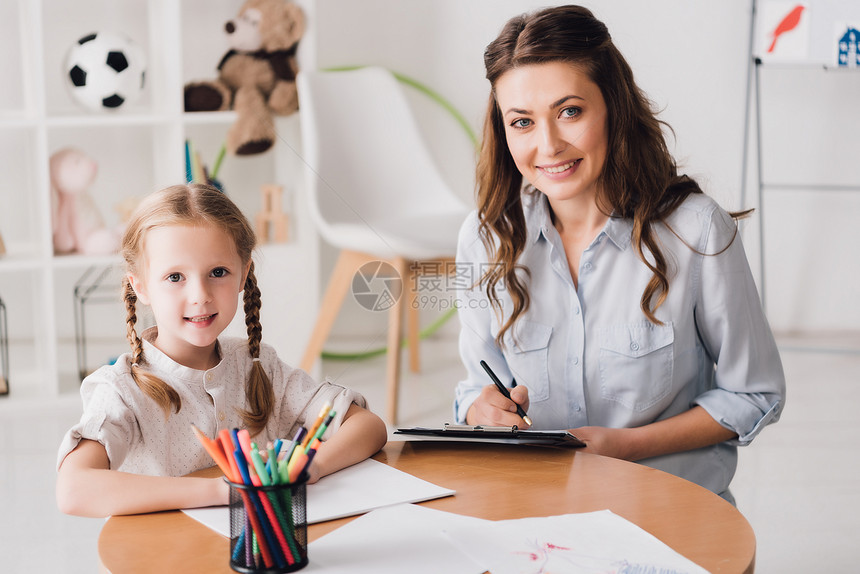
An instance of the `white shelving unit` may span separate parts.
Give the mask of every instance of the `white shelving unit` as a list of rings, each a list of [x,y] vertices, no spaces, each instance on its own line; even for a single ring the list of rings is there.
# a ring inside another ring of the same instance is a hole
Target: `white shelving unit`
[[[115,208],[123,199],[141,196],[185,179],[184,141],[191,138],[205,163],[211,166],[235,116],[232,112],[187,114],[183,110],[183,85],[192,80],[213,77],[219,60],[228,47],[223,32],[225,22],[237,14],[240,0],[137,0],[129,3],[110,0],[4,0],[0,5],[0,62],[6,77],[0,96],[0,230],[7,252],[0,257],[0,294],[7,306],[11,345],[9,395],[0,398],[0,409],[31,400],[60,399],[76,400],[79,383],[74,344],[73,289],[76,280],[90,267],[119,263],[119,256],[53,255],[52,242],[51,197],[48,164],[51,154],[67,145],[77,147],[99,162],[99,173],[90,191],[108,225],[121,223]],[[283,186],[290,219],[290,242],[264,245],[256,258],[263,296],[262,317],[265,341],[274,345],[285,360],[297,364],[315,317],[318,297],[318,240],[308,218],[303,192],[298,116],[277,118],[279,141],[274,151],[246,158],[226,157],[218,177],[228,193],[252,221],[260,206],[260,186],[272,182]],[[96,31],[122,32],[144,48],[147,55],[146,87],[139,100],[114,112],[94,113],[79,107],[67,92],[62,64],[67,50],[78,38]],[[88,320],[89,353],[94,367],[127,350],[123,307],[118,302],[94,308]],[[243,335],[239,320],[230,333]],[[303,65],[308,65],[307,50],[300,50]]]

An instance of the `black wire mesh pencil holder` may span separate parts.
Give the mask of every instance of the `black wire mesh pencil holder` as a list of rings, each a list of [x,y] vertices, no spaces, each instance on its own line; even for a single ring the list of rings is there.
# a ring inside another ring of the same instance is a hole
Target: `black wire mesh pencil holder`
[[[230,567],[235,571],[248,574],[281,574],[299,570],[308,565],[307,542],[307,521],[306,490],[307,474],[302,474],[296,482],[265,486],[255,486],[227,481],[230,488]]]

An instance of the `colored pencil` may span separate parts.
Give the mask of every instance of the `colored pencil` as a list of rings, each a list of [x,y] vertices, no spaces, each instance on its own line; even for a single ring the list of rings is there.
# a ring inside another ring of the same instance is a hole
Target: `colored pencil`
[[[309,443],[310,443],[318,429],[323,422],[329,411],[331,410],[332,406],[330,402],[326,401],[321,410],[316,420],[302,443],[302,447],[306,449]]]
[[[217,441],[208,438],[202,431],[192,424],[191,426],[193,431],[205,449],[217,465],[228,479],[232,476],[232,470],[222,449]]]

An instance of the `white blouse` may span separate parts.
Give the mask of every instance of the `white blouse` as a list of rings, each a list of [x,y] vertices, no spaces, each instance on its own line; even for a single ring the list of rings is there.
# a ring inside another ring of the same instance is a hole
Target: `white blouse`
[[[192,431],[192,424],[213,439],[221,429],[244,428],[239,412],[246,408],[245,385],[253,363],[245,339],[219,337],[218,348],[221,358],[217,366],[205,371],[191,369],[175,362],[151,344],[157,332],[154,326],[143,333],[145,368],[173,387],[181,398],[181,409],[166,416],[163,410],[135,384],[130,373],[132,353],[123,354],[113,365],[103,366],[84,380],[81,389],[84,410],[80,421],[66,433],[59,450],[57,466],[84,439],[97,441],[105,447],[112,469],[139,474],[166,476],[179,476],[213,466],[213,462]],[[291,439],[299,425],[309,426],[314,422],[325,402],[330,400],[336,413],[326,432],[328,437],[338,429],[351,403],[366,407],[366,400],[359,394],[329,381],[318,383],[302,370],[292,368],[280,360],[272,347],[263,344],[260,354],[261,362],[274,387],[275,405],[266,428],[251,440],[263,445],[277,438]]]

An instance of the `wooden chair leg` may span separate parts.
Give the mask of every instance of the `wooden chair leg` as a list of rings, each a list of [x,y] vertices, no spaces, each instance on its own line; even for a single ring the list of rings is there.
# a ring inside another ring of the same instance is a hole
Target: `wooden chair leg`
[[[408,342],[410,371],[414,373],[420,373],[420,322],[418,280],[418,272],[416,264],[412,264],[408,284],[408,290],[404,284],[404,297],[408,294],[408,307],[406,311],[407,317],[407,336]]]
[[[389,310],[389,319],[387,347],[387,401],[386,414],[388,422],[393,425],[397,424],[399,389],[400,361],[401,352],[400,345],[402,329],[402,322],[404,299],[406,299],[407,287],[404,280],[404,289],[396,303]],[[408,278],[408,265],[404,259],[398,257],[391,262],[402,278]]]
[[[341,250],[322,300],[314,329],[310,337],[299,368],[310,372],[319,357],[346,295],[350,288],[355,271],[365,262],[372,259],[367,255],[347,250]]]

